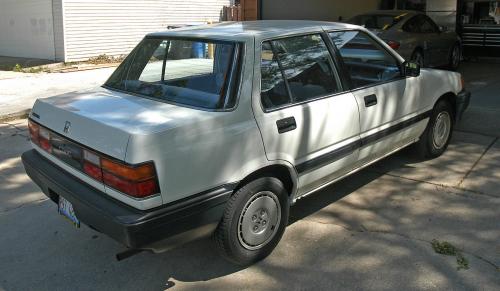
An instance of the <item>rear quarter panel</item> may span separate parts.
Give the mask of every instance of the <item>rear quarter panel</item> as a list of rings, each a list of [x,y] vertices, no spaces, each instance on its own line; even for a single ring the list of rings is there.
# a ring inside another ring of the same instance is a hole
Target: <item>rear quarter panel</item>
[[[397,52],[402,58],[409,61],[415,48],[419,45],[418,38],[407,33],[398,28],[394,28],[384,32],[379,35],[384,41],[390,41],[390,40],[399,42],[401,46],[397,51]]]

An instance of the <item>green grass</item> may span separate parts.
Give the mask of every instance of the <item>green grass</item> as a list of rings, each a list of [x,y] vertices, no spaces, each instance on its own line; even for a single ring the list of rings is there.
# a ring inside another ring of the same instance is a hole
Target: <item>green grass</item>
[[[21,65],[20,64],[16,64],[13,68],[12,70],[15,72],[23,72],[23,69]]]
[[[16,64],[13,68],[12,71],[16,72],[29,73],[39,73],[43,71],[43,67],[39,66],[37,67],[23,68],[20,64]]]
[[[450,243],[445,241],[439,241],[435,239],[431,242],[432,247],[436,253],[449,256],[455,256],[458,267],[457,265],[457,270],[462,270],[462,269],[466,270],[469,269],[469,264],[466,258],[462,255],[461,251]]]

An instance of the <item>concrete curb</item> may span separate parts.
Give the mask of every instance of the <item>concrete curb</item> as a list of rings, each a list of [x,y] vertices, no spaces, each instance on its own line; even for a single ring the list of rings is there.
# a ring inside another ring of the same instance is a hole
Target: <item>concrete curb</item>
[[[6,122],[14,120],[27,118],[31,109],[26,109],[18,112],[1,115],[0,116],[0,122]]]

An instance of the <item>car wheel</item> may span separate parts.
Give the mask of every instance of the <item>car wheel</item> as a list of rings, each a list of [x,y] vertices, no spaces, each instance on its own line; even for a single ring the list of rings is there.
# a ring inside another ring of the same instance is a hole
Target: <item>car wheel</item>
[[[453,118],[453,113],[451,105],[447,100],[441,100],[436,105],[433,110],[428,124],[418,143],[416,145],[419,156],[423,158],[436,158],[443,154],[447,148],[451,139],[454,125]]]
[[[247,265],[252,264],[265,258],[274,250],[281,238],[288,223],[289,209],[288,194],[280,180],[273,177],[264,177],[253,181],[245,185],[236,192],[231,198],[227,204],[223,217],[215,232],[214,237],[217,246],[222,256],[230,261],[239,265]]]
[[[457,70],[460,64],[461,60],[461,49],[459,43],[455,44],[450,53],[449,60],[449,68],[452,70]]]
[[[411,61],[416,63],[420,65],[423,69],[425,61],[424,56],[422,52],[423,51],[417,50],[415,51],[414,51],[411,57]]]

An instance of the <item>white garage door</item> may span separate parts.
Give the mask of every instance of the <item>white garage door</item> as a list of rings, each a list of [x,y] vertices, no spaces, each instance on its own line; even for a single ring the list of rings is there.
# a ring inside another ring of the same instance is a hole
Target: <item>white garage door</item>
[[[0,55],[5,56],[25,57],[47,59],[54,59],[54,44],[53,29],[52,6],[52,0],[0,0]]]

